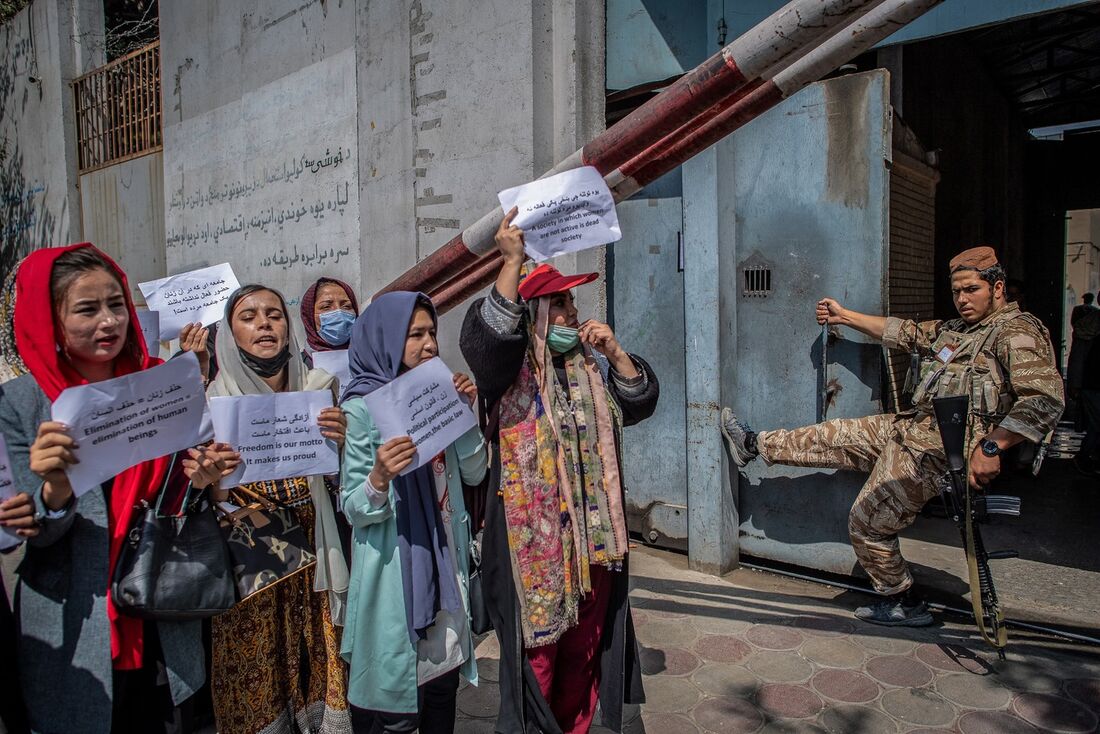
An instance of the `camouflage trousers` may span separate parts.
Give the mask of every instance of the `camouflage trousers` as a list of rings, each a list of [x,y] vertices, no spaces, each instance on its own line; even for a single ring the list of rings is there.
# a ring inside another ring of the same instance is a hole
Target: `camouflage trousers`
[[[853,470],[871,474],[855,500],[849,515],[849,533],[854,552],[877,590],[884,594],[895,594],[908,589],[914,581],[900,550],[898,532],[913,523],[924,504],[939,493],[938,478],[946,468],[941,457],[905,447],[904,439],[913,419],[886,414],[854,419],[834,419],[819,424],[791,430],[764,431],[757,434],[757,446],[761,457],[770,464]]]

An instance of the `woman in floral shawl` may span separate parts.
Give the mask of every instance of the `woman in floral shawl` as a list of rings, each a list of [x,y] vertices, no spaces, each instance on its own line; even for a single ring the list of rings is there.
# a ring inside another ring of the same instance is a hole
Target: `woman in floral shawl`
[[[499,732],[588,732],[599,699],[604,727],[621,730],[623,703],[642,703],[641,679],[628,599],[628,545],[621,476],[621,430],[652,415],[659,395],[657,379],[645,361],[624,351],[606,323],[579,320],[570,289],[596,279],[596,273],[564,276],[548,265],[539,265],[520,283],[523,255],[523,232],[511,224],[515,209],[504,220],[495,237],[504,262],[492,293],[471,306],[462,328],[461,349],[490,408],[487,435],[494,445],[483,545],[483,569],[486,601],[501,647]]]

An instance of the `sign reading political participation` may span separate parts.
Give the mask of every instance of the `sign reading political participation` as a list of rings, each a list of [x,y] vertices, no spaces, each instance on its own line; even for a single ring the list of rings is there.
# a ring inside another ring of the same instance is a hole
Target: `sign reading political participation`
[[[324,408],[332,407],[332,392],[325,390],[210,398],[209,405],[217,441],[228,443],[241,455],[242,462],[235,472],[221,481],[221,487],[231,487],[240,484],[305,476],[337,474],[339,470],[339,456],[335,442],[324,438],[318,425],[318,418]]]
[[[364,401],[384,442],[397,437],[409,436],[417,447],[416,458],[401,474],[407,474],[428,462],[470,429],[477,426],[477,420],[466,399],[455,390],[452,371],[437,357],[425,362],[365,396]]]
[[[500,191],[498,198],[505,213],[517,206],[518,212],[511,223],[524,230],[526,251],[534,259],[540,261],[559,255],[618,241],[622,236],[612,195],[604,179],[594,167],[588,166],[570,170],[520,186]]]
[[[160,328],[159,311],[139,310],[137,313],[140,330],[142,333],[146,343],[148,353],[155,356],[159,353],[160,347]]]
[[[70,434],[77,444],[74,454],[80,462],[70,466],[66,472],[77,497],[124,470],[137,464],[195,446],[211,438],[211,427],[205,417],[205,397],[198,361],[193,353],[186,353],[177,358],[155,367],[121,377],[69,388],[63,391],[52,406],[52,419],[68,426]]]
[[[160,330],[159,340],[176,339],[185,324],[199,322],[206,326],[220,320],[223,314],[225,301],[240,286],[230,264],[225,263],[138,284],[150,310],[159,312]]]
[[[6,443],[0,435],[0,502],[10,499],[18,493],[11,470],[11,464]],[[23,540],[13,531],[6,528],[0,528],[0,550],[5,550],[19,545]]]
[[[311,354],[314,367],[325,371],[338,379],[341,390],[345,388],[350,380],[349,354],[347,350],[334,350],[330,351],[318,351]]]

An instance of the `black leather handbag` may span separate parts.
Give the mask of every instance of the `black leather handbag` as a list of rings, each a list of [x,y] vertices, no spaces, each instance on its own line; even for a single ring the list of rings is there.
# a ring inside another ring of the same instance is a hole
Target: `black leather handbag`
[[[228,610],[237,601],[228,551],[215,515],[204,496],[192,501],[190,484],[183,475],[182,468],[173,456],[172,467],[158,496],[155,507],[143,500],[137,521],[130,531],[117,559],[112,589],[112,599],[117,609],[128,615],[151,620],[180,621],[208,618]],[[161,508],[166,496],[185,484],[179,515],[162,515]]]
[[[239,486],[230,490],[231,498],[240,504],[239,508],[229,513],[219,511],[221,531],[231,556],[232,572],[240,601],[298,572],[315,565],[316,559],[314,548],[305,530],[298,522],[296,513],[290,508],[269,498]]]

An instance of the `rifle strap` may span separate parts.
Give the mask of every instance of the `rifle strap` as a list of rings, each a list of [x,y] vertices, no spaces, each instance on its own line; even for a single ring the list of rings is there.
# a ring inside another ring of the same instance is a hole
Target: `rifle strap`
[[[1007,645],[1007,631],[1004,624],[1003,612],[998,604],[990,613],[993,629],[987,629],[985,611],[975,546],[972,505],[972,490],[969,479],[969,450],[966,455],[966,463],[964,471],[965,497],[964,509],[965,525],[965,554],[968,570],[968,577],[975,623],[982,638],[1000,654]],[[971,444],[973,421],[969,420],[968,425],[967,448]]]

